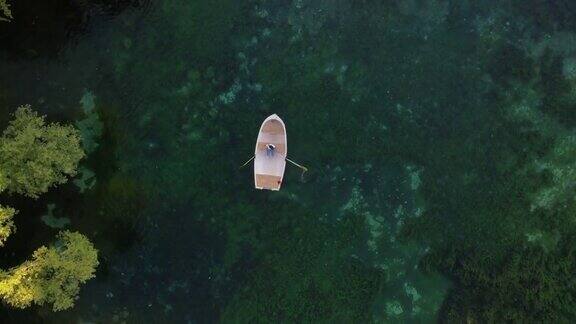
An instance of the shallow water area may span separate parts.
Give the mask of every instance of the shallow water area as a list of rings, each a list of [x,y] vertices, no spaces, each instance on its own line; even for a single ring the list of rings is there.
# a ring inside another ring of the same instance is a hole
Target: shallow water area
[[[16,207],[16,231],[0,251],[0,265],[6,269],[27,258],[37,247],[49,243],[60,229],[76,230],[86,235],[100,252],[96,277],[82,286],[74,307],[57,313],[45,306],[17,310],[7,306],[0,316],[2,322],[178,323],[297,322],[401,323],[533,321],[568,321],[574,318],[572,270],[576,270],[573,212],[576,101],[576,7],[566,0],[546,4],[536,1],[422,1],[274,0],[152,1],[40,2],[11,0],[13,21],[0,23],[0,126],[4,129],[18,105],[29,104],[51,122],[71,124],[79,130],[85,155],[74,178],[33,200],[2,193],[0,203]],[[252,166],[238,167],[251,156],[262,120],[276,112],[286,124],[289,157],[309,168],[306,174],[288,164],[280,192],[255,190]]]

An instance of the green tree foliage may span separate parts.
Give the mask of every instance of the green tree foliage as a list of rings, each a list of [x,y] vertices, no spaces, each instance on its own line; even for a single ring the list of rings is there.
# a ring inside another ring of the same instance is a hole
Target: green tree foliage
[[[7,0],[0,0],[0,13],[1,13],[0,17],[0,21],[9,21],[13,18],[12,15],[10,8],[10,5],[5,1]]]
[[[0,139],[0,192],[6,189],[12,192],[19,193],[35,198],[40,194],[47,191],[51,185],[67,182],[67,176],[74,175],[78,161],[85,155],[80,147],[78,132],[72,127],[55,124],[45,125],[44,117],[39,117],[28,105],[17,109],[14,120],[12,120]],[[64,231],[59,234],[56,243],[49,247],[42,246],[34,252],[32,259],[8,270],[0,270],[0,297],[5,303],[18,308],[25,308],[34,303],[40,305],[51,304],[54,311],[64,310],[73,306],[79,292],[79,286],[94,276],[95,269],[98,265],[97,251],[89,240],[79,233]],[[0,247],[15,230],[12,218],[17,212],[14,208],[0,206]]]
[[[80,137],[78,131],[73,126],[65,126],[54,123],[46,125],[44,118],[31,110],[30,106],[22,106],[17,109],[12,120],[0,139],[0,167],[6,174],[8,191],[25,195],[36,199],[41,194],[47,192],[49,188],[55,184],[60,184],[67,181],[67,176],[72,176],[76,174],[76,167],[79,161],[84,155],[80,145]]]
[[[74,300],[78,298],[79,285],[94,277],[95,268],[98,266],[97,251],[89,240],[81,234],[73,232],[65,231],[59,234],[57,243],[50,247],[42,247],[34,252],[33,259],[0,274],[0,295],[4,301],[15,307],[22,308],[28,307],[33,303],[40,305],[47,303],[53,304],[53,310],[57,311],[67,309],[73,306]]]
[[[6,240],[15,229],[14,224],[12,219],[16,212],[14,208],[0,206],[0,246],[3,246]]]

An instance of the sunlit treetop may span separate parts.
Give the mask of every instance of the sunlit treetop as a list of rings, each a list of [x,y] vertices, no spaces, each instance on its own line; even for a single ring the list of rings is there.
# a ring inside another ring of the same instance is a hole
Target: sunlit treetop
[[[14,224],[12,219],[16,212],[14,208],[0,206],[0,247],[3,246],[7,238],[13,233],[15,229]]]
[[[40,305],[51,304],[54,311],[64,310],[73,306],[79,292],[81,284],[94,277],[95,270],[98,265],[97,251],[89,240],[81,234],[73,232],[65,231],[58,234],[58,241],[51,247],[42,247],[34,252],[33,259],[0,274],[0,297],[7,303],[15,307],[22,308],[28,307],[33,303]]]
[[[67,177],[75,175],[78,162],[84,155],[80,143],[80,134],[74,127],[61,125],[57,123],[46,124],[43,116],[39,116],[28,106],[21,106],[16,111],[13,119],[0,138],[0,170],[4,172],[6,185],[9,192],[22,194],[36,199],[41,194],[47,192],[50,187],[67,181]]]
[[[9,21],[13,18],[12,15],[10,8],[10,5],[5,1],[7,0],[0,0],[0,21]]]

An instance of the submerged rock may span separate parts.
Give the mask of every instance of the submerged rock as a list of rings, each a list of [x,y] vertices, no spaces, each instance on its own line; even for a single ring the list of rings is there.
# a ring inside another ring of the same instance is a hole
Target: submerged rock
[[[391,302],[387,302],[386,305],[386,314],[389,316],[396,317],[402,314],[403,314],[404,311],[402,305],[397,301],[393,301]]]
[[[88,114],[92,113],[95,107],[95,97],[89,90],[85,90],[84,94],[80,101],[82,109],[86,114]]]
[[[98,141],[102,134],[103,129],[103,125],[99,118],[98,114],[95,110],[95,96],[90,91],[86,91],[80,101],[81,107],[85,114],[85,118],[75,123],[80,131],[82,139],[82,146],[86,154],[89,154],[95,151],[99,147]]]
[[[48,213],[42,216],[41,215],[41,220],[47,225],[52,228],[59,229],[67,227],[71,223],[69,218],[65,217],[56,217],[52,214],[56,206],[56,205],[52,203],[47,205]]]
[[[79,188],[80,192],[81,193],[92,188],[93,188],[96,183],[96,180],[95,173],[91,170],[83,166],[78,169],[80,170],[79,171],[80,177],[77,178],[73,180],[73,183]]]

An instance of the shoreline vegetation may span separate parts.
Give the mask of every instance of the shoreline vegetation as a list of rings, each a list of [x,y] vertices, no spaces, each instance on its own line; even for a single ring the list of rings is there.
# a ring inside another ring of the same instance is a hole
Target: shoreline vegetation
[[[67,182],[68,177],[76,175],[76,167],[80,159],[84,157],[80,144],[79,133],[75,128],[54,123],[46,124],[44,118],[32,110],[30,106],[21,106],[16,111],[12,119],[0,138],[0,190],[5,190],[11,194],[17,194],[36,199],[52,187]],[[93,277],[98,264],[97,251],[89,240],[83,235],[77,232],[63,231],[57,235],[57,241],[49,247],[43,246],[34,251],[32,259],[6,270],[0,270],[0,297],[4,303],[17,308],[25,308],[34,303],[38,305],[51,304],[54,311],[64,310],[73,306],[80,289],[79,285]],[[14,208],[0,206],[0,246],[4,245],[9,236],[17,230],[13,219],[18,213]],[[27,215],[17,215],[22,218]]]
[[[10,21],[13,19],[11,10],[10,9],[10,4],[5,0],[0,0],[0,11],[2,14],[2,16],[0,16],[0,21]]]

